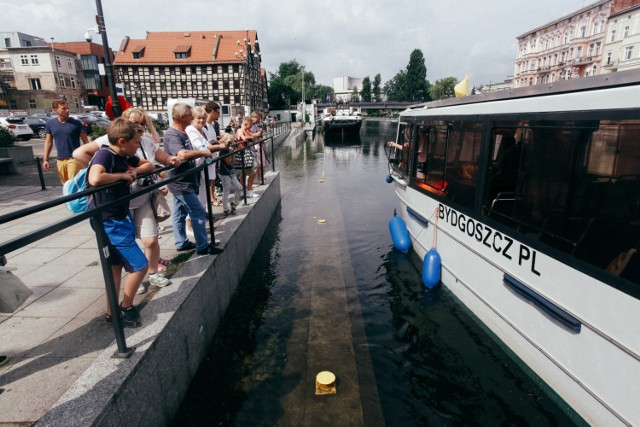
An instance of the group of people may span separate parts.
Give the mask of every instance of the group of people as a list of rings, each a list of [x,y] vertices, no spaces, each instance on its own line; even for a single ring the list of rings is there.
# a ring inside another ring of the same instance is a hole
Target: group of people
[[[114,119],[107,128],[107,134],[90,142],[81,122],[70,117],[67,102],[60,100],[52,103],[57,116],[47,122],[43,167],[50,171],[49,159],[54,141],[57,149],[57,171],[62,183],[74,177],[82,168],[87,167],[87,187],[95,187],[118,182],[116,186],[95,193],[90,199],[89,208],[105,205],[129,194],[150,182],[148,176],[138,179],[139,175],[152,173],[156,166],[173,166],[168,172],[169,176],[179,175],[204,163],[209,163],[208,170],[211,185],[205,189],[204,172],[187,174],[166,185],[173,196],[172,224],[176,251],[195,250],[198,255],[214,255],[224,252],[209,240],[207,230],[206,192],[209,191],[212,204],[222,207],[225,215],[233,214],[239,202],[243,188],[238,177],[247,176],[247,197],[258,197],[253,191],[253,182],[257,168],[265,164],[266,157],[256,154],[264,150],[243,149],[249,142],[262,139],[261,116],[258,111],[243,119],[243,126],[233,135],[219,132],[220,105],[212,101],[202,107],[193,108],[187,104],[177,102],[172,109],[171,125],[164,133],[164,147],[160,148],[160,138],[149,115],[140,108],[130,108],[123,112],[122,117]],[[158,240],[159,230],[151,203],[151,193],[147,193],[129,202],[110,207],[102,211],[102,223],[109,242],[109,260],[111,264],[116,293],[120,294],[122,269],[128,272],[120,305],[120,315],[126,327],[136,327],[141,325],[139,313],[133,304],[134,295],[146,292],[149,285],[166,286],[170,281],[161,273],[162,265]],[[222,201],[216,199],[215,182],[217,173],[222,184]],[[112,314],[107,303],[106,321],[112,321]],[[190,241],[186,231],[190,228],[195,242]],[[144,254],[136,242],[136,237],[140,239],[144,248]],[[219,155],[224,157],[218,163],[213,160]],[[231,191],[235,192],[233,201],[229,200]],[[143,283],[148,272],[149,283]]]

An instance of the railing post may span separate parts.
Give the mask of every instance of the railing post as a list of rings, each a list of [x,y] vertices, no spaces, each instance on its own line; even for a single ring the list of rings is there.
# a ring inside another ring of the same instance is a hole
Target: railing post
[[[272,135],[271,140],[271,158],[272,172],[275,172],[275,151],[274,138]]]
[[[205,159],[205,165],[203,168],[205,180],[205,190],[207,205],[206,211],[207,213],[210,231],[210,237],[211,237],[210,241],[213,246],[215,246],[214,225],[212,209],[211,201],[210,186],[210,179],[208,171],[208,166]]]
[[[266,156],[264,154],[264,148],[261,140],[259,144],[260,150],[259,149],[260,162],[261,168],[260,166],[261,178],[261,184],[263,185],[265,184],[264,179],[264,172],[265,166],[263,163],[263,159],[266,159]]]
[[[240,151],[241,157],[241,175],[242,179],[243,195],[244,205],[248,205],[247,200],[246,179],[245,168],[244,153],[247,148],[245,142],[245,147]]]
[[[112,323],[117,344],[118,350],[113,357],[120,358],[128,358],[135,351],[135,347],[127,347],[124,332],[124,326],[120,314],[120,308],[117,295],[115,289],[113,274],[109,260],[110,255],[108,243],[109,241],[104,229],[101,213],[98,213],[90,219],[95,232],[98,246],[102,269],[106,290],[109,305],[111,312]]]
[[[41,160],[39,157],[35,157],[35,159],[38,171],[41,188],[43,191],[46,190],[45,184],[44,177],[41,164]]]

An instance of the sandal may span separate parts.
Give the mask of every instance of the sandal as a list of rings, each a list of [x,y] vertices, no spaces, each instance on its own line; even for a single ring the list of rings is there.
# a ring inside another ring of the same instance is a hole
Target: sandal
[[[164,266],[169,266],[171,264],[171,260],[166,259],[162,258],[159,258],[159,264],[163,265]]]
[[[214,206],[222,206],[222,202],[218,200],[216,200],[211,203],[213,207]]]

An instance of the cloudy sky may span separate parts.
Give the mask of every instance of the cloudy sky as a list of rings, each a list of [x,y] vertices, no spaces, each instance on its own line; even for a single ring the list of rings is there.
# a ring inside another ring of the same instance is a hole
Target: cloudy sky
[[[102,0],[110,47],[116,50],[124,36],[143,40],[146,31],[223,30],[255,29],[258,34],[264,67],[269,72],[275,72],[279,64],[295,59],[315,74],[316,82],[331,86],[333,77],[345,76],[362,77],[380,73],[384,83],[407,66],[411,50],[421,49],[425,57],[428,80],[432,82],[451,75],[461,80],[468,73],[472,85],[501,81],[513,72],[517,36],[595,2],[595,0],[436,0],[238,0],[234,1],[220,0]],[[87,28],[95,26],[96,5],[94,0],[0,0],[0,31],[17,31],[57,41],[81,41]]]

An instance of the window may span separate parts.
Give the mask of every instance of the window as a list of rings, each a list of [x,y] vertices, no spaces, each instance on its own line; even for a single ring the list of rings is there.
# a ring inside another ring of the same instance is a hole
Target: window
[[[585,192],[578,180],[592,181],[591,177],[586,176],[585,171],[576,165],[577,159],[586,158],[582,153],[588,145],[591,133],[598,128],[591,122],[560,121],[532,122],[522,120],[517,122],[504,121],[496,124],[492,133],[492,162],[488,179],[488,190],[484,204],[484,214],[492,218],[566,252],[576,251],[577,242],[583,237],[590,223],[590,207],[583,199]]]
[[[29,81],[30,89],[33,90],[41,90],[42,88],[41,83],[39,78],[30,78]],[[30,108],[34,108],[36,107],[32,107]]]
[[[59,83],[62,88],[66,87],[64,75],[60,74],[58,75],[59,79]]]
[[[32,54],[31,56],[30,54],[31,64],[34,65],[39,65],[39,62],[38,55]]]
[[[31,99],[29,99],[29,107],[30,109],[34,109],[36,108],[36,104],[35,100]]]
[[[611,29],[610,37],[609,41],[612,42],[614,42],[616,39],[616,31],[614,28],[612,31]]]
[[[6,48],[12,47],[11,44],[11,38],[4,38],[4,44]]]
[[[67,64],[68,68],[73,68],[72,62],[71,58],[67,58]]]
[[[17,109],[17,104],[15,100],[9,100],[10,105],[10,109],[15,109],[13,110]]]
[[[21,63],[23,65],[27,65],[28,67],[29,63],[28,60],[28,56],[26,55],[20,55]]]
[[[633,53],[633,45],[631,46],[627,46],[625,49],[624,59],[627,60],[628,60],[632,59]]]
[[[586,36],[586,32],[587,28],[586,25],[582,25],[579,30],[579,37],[584,37]]]
[[[625,38],[629,36],[629,32],[630,28],[629,26],[625,26],[624,30],[624,34],[623,37],[625,37]]]
[[[70,81],[71,87],[75,89],[76,87],[76,80],[74,76],[70,76]]]
[[[145,47],[140,47],[133,51],[132,50],[133,59],[141,59],[144,55]]]
[[[611,65],[612,52],[607,52],[606,57],[606,65]]]
[[[56,67],[57,66],[61,66],[61,62],[60,57],[56,55],[55,58]]]
[[[600,55],[601,49],[601,42],[597,42],[596,45],[595,55]]]
[[[189,46],[180,46],[174,50],[175,58],[176,59],[185,59],[189,57],[190,55],[191,47]]]

